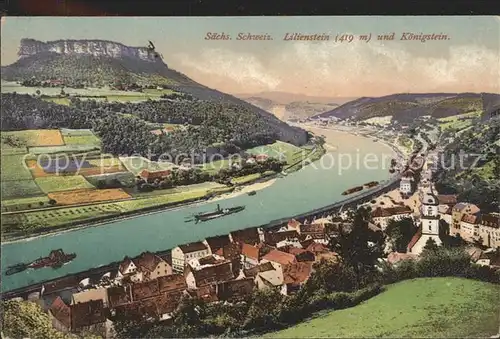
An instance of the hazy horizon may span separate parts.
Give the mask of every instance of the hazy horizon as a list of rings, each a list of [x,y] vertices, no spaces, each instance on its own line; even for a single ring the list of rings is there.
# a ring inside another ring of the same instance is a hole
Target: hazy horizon
[[[168,66],[185,74],[201,84],[230,94],[241,95],[277,92],[323,98],[352,98],[381,96],[399,93],[423,93],[500,92],[500,18],[492,16],[381,17],[364,17],[163,17],[2,17],[1,48],[2,67],[16,61],[20,40],[26,38],[47,41],[66,39],[94,39],[115,41],[130,46],[147,46],[148,40],[152,40]],[[383,35],[395,31],[396,41],[378,41],[373,38],[370,42],[355,40],[351,43],[336,43],[332,41],[283,41],[284,34],[293,32],[305,34],[326,33],[333,36],[338,33]],[[235,36],[239,33],[268,34],[273,37],[272,41],[205,40],[207,32],[223,33]],[[402,32],[447,34],[450,39],[424,42],[397,40]]]

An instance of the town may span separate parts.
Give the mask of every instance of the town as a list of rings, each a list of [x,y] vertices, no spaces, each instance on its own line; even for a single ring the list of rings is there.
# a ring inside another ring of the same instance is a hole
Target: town
[[[353,229],[352,211],[344,210],[339,213],[301,223],[293,219],[285,226],[272,231],[256,227],[207,238],[201,241],[177,246],[164,256],[146,252],[134,258],[124,258],[116,271],[107,272],[100,277],[86,278],[78,282],[71,279],[43,285],[40,291],[31,294],[27,299],[37,301],[50,316],[54,328],[64,332],[92,332],[104,337],[113,337],[113,319],[147,319],[160,322],[171,320],[184,298],[194,298],[208,304],[233,304],[244,301],[256,290],[273,289],[286,296],[296,294],[307,281],[319,263],[326,261],[341,266],[344,259],[330,246],[335,240]],[[411,165],[402,174],[399,188],[358,207],[362,209],[368,207],[370,214],[367,228],[383,240],[383,254],[377,259],[380,264],[397,266],[403,261],[418,261],[425,249],[443,245],[451,239],[463,245],[473,264],[500,270],[500,215],[496,213],[482,213],[478,207],[465,201],[458,201],[455,195],[439,195],[431,180],[439,154],[437,149],[424,156],[413,157]],[[411,239],[393,239],[393,230],[406,224],[410,225]]]

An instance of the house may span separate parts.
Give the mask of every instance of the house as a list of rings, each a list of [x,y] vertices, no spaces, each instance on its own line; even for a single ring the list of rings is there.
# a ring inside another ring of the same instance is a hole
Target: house
[[[371,214],[372,219],[375,224],[379,226],[383,231],[387,228],[389,220],[399,221],[406,218],[413,218],[413,212],[411,208],[405,205],[406,206],[398,206],[385,208],[377,207]]]
[[[193,267],[189,264],[186,268],[185,277],[188,288],[195,289],[205,285],[220,282],[227,281],[231,280],[235,278],[234,273],[232,269],[232,263],[228,260],[223,261],[223,262],[210,265],[210,264],[197,267]]]
[[[220,282],[215,285],[216,292],[218,300],[223,301],[236,302],[241,300],[252,293],[255,287],[255,283],[253,278],[245,278],[240,280],[233,280]]]
[[[299,226],[298,231],[299,234],[303,240],[312,239],[316,242],[318,242],[326,244],[328,243],[328,238],[327,240],[325,229],[325,225],[320,223],[313,223],[309,224],[304,224]]]
[[[475,234],[477,234],[477,224],[479,220],[479,216],[474,215],[464,214],[462,217],[460,224],[460,231],[459,233],[462,239],[468,242],[473,242],[475,238]]]
[[[107,288],[93,288],[76,293],[72,294],[71,300],[71,304],[83,303],[94,300],[102,300],[104,309],[108,307],[108,301]]]
[[[464,203],[460,202],[453,206],[452,213],[452,222],[450,228],[450,235],[453,236],[460,234],[460,226],[463,215],[467,214],[470,215],[477,215],[480,213],[480,209],[476,205],[468,203]]]
[[[438,246],[442,244],[442,242],[439,236],[439,222],[440,218],[438,210],[439,202],[437,196],[433,194],[432,187],[430,192],[425,194],[422,199],[422,214],[420,218],[420,224],[416,233],[412,238],[407,247],[407,252],[410,253],[419,255],[423,250],[429,239],[433,239]]]
[[[307,245],[306,250],[314,254],[316,263],[317,262],[323,260],[321,259],[329,260],[333,260],[338,261],[338,257],[337,253],[330,251],[328,247],[323,244],[313,242],[308,247]]]
[[[246,164],[255,164],[256,162],[255,158],[253,157],[251,157],[246,160]]]
[[[172,256],[172,266],[173,270],[179,272],[183,272],[185,266],[191,259],[200,258],[204,257],[210,254],[210,250],[208,248],[204,243],[200,242],[193,242],[195,243],[184,244],[178,246],[171,250]]]
[[[457,200],[457,195],[450,194],[452,195],[438,195],[439,206],[444,205],[450,207],[452,207],[456,205],[458,201]]]
[[[307,250],[299,248],[294,247],[290,247],[286,252],[287,252],[295,256],[297,262],[314,262],[315,260],[315,255],[311,252]]]
[[[438,208],[438,210],[442,220],[446,222],[451,227],[453,221],[452,220],[452,215],[453,207],[449,207],[448,205],[439,205]]]
[[[294,219],[291,219],[287,224],[287,229],[290,230],[294,230],[298,232],[301,224],[300,222]]]
[[[289,295],[294,293],[298,291],[303,284],[307,281],[312,272],[312,262],[297,262],[283,266],[283,275],[284,291],[282,291],[285,295]]]
[[[209,304],[210,303],[218,302],[219,300],[217,294],[216,285],[214,284],[208,284],[210,285],[205,285],[200,287],[196,289],[192,289],[188,290],[188,294],[193,298],[195,298],[199,299],[205,303]]]
[[[152,184],[156,179],[161,180],[166,178],[171,175],[171,171],[170,170],[152,171],[150,171],[146,169],[143,169],[139,174],[139,176],[147,182]]]
[[[261,261],[261,263],[270,262],[274,265],[278,265],[274,267],[281,267],[286,265],[289,264],[297,262],[296,257],[292,254],[288,253],[278,250],[272,250],[264,256],[263,257]]]
[[[288,231],[283,231],[275,232],[265,231],[264,234],[264,242],[268,245],[275,247],[280,242],[286,240],[297,240],[299,239],[299,235],[297,231],[295,230],[286,230]]]
[[[225,235],[223,235],[211,237],[206,238],[203,242],[210,252],[210,254],[215,254],[225,246],[229,245],[231,242],[228,234]]]
[[[241,260],[245,269],[258,265],[264,254],[264,250],[265,250],[264,246],[260,244],[256,245],[251,245],[244,242],[241,247]]]
[[[248,228],[231,232],[230,233],[229,235],[231,242],[236,243],[245,243],[253,245],[257,244],[261,242],[261,237],[257,228],[258,227],[250,227],[252,228]]]
[[[107,292],[108,300],[107,304],[110,309],[115,308],[119,306],[132,303],[131,287],[130,286],[119,286],[111,287],[107,288]]]
[[[61,297],[57,297],[49,308],[48,313],[54,327],[55,328],[63,332],[71,332],[75,333],[84,332],[96,334],[105,338],[111,336],[112,328],[112,322],[106,317],[109,315],[103,304],[103,300],[92,300],[85,302],[73,304],[69,306],[65,304]]]
[[[133,261],[129,257],[125,257],[123,261],[120,263],[117,274],[116,278],[120,281],[125,279],[123,278],[127,277],[133,283],[142,281],[143,277],[142,272],[137,269],[137,267]]]
[[[271,262],[267,262],[258,266],[258,269],[255,273],[255,283],[258,289],[275,288],[279,290],[282,294],[286,294],[286,286],[284,286],[283,270],[279,267],[275,267]],[[245,273],[250,276],[252,272]]]
[[[479,225],[477,225],[477,234],[476,239],[481,240],[483,245],[487,247],[496,248],[500,248],[500,213],[491,213],[489,214],[484,214],[480,217],[479,221]]]
[[[414,192],[415,188],[415,172],[410,169],[403,173],[400,181],[400,185],[399,190],[401,194],[407,197],[411,195]]]
[[[171,275],[172,273],[172,267],[163,259],[156,255],[149,252],[144,252],[133,260],[136,266],[138,271],[142,272],[142,276],[143,280],[149,280],[158,278],[162,276]]]

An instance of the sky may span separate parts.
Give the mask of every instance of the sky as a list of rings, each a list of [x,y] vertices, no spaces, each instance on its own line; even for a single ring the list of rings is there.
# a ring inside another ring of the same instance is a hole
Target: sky
[[[1,65],[7,65],[16,62],[20,39],[29,38],[45,41],[64,39],[98,39],[115,41],[131,46],[147,46],[148,40],[152,40],[168,66],[181,72],[202,84],[231,94],[276,91],[326,97],[380,96],[394,93],[453,92],[489,92],[500,93],[500,17],[488,16],[419,16],[383,17],[379,16],[283,17],[45,17],[2,17],[1,36]],[[331,37],[329,41],[283,41],[285,33],[327,34]],[[424,42],[399,40],[404,32],[419,34],[445,34],[449,39]],[[236,40],[238,33],[269,34],[273,41],[248,41]],[[233,40],[205,40],[208,32],[229,34]],[[353,34],[353,42],[334,42],[335,35]],[[389,41],[377,41],[377,35],[394,33],[396,39]],[[359,40],[358,35],[372,34],[370,42]]]

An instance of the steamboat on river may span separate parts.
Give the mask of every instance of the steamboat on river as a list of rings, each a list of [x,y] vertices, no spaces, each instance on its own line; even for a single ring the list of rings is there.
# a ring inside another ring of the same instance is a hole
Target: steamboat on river
[[[20,263],[7,268],[6,275],[12,275],[23,271],[30,268],[33,269],[37,269],[47,267],[51,267],[56,269],[70,262],[76,257],[75,253],[66,254],[61,248],[56,250],[52,250],[47,257],[41,257],[29,263]]]
[[[191,218],[184,222],[188,222],[195,221],[195,223],[202,222],[218,218],[243,211],[245,208],[245,206],[238,206],[230,208],[227,208],[221,209],[219,204],[217,204],[217,207],[215,211],[209,212],[204,212],[196,214]]]

